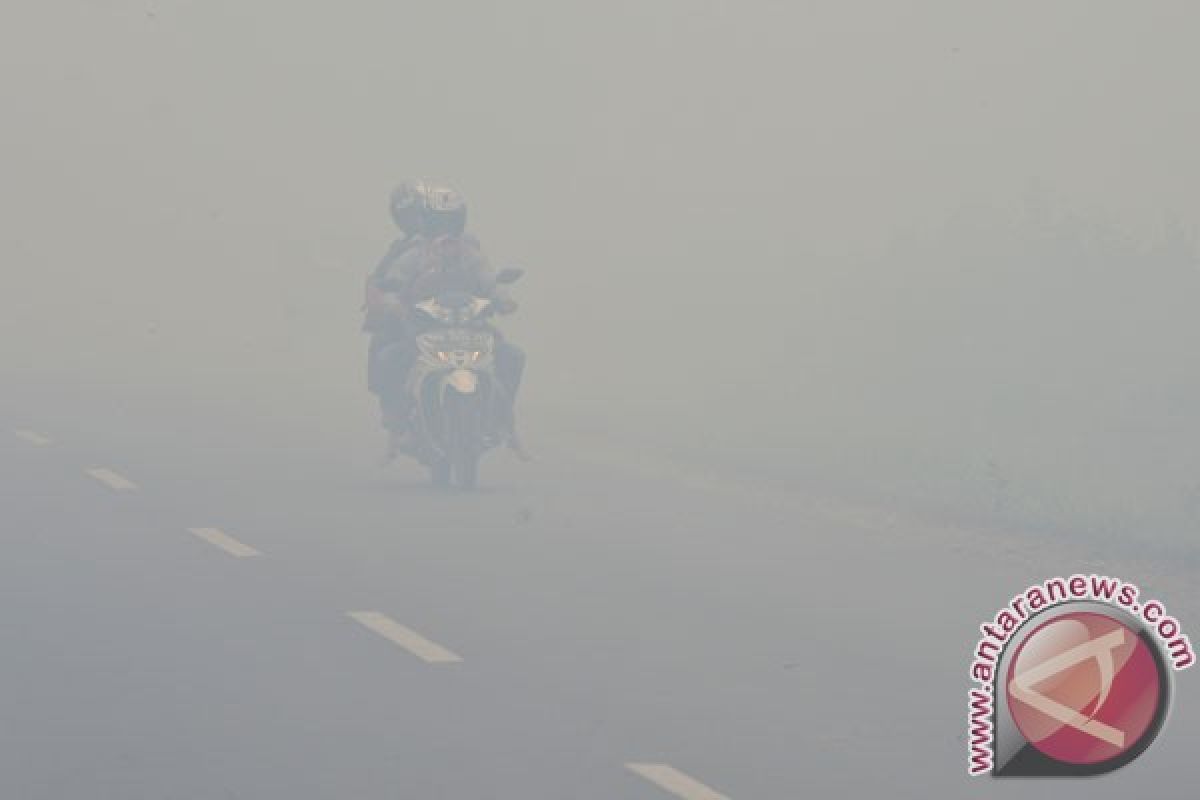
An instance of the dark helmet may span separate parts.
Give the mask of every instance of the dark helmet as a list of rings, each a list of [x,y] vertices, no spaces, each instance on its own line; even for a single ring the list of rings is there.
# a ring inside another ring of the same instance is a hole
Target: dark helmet
[[[393,191],[390,198],[389,209],[393,220],[399,229],[407,234],[418,233],[422,225],[425,208],[427,188],[421,181],[406,181],[399,184]]]
[[[467,207],[463,198],[453,189],[442,186],[425,187],[424,198],[422,232],[429,237],[450,236],[459,236],[465,231],[467,216]]]

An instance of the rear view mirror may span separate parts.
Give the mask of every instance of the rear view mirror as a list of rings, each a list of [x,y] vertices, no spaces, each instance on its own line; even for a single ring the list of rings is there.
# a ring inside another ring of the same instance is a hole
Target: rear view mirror
[[[497,284],[513,284],[523,276],[525,270],[518,268],[506,268],[499,271],[496,277]]]

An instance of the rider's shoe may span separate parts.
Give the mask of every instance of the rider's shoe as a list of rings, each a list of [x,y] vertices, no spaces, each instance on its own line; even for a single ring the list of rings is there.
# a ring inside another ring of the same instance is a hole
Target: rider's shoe
[[[388,441],[383,462],[386,464],[395,460],[399,454],[406,451],[412,445],[412,437],[410,433],[407,429],[392,429],[388,435]]]
[[[507,440],[507,445],[521,461],[529,462],[533,460],[532,456],[525,448],[520,438],[514,429],[508,433]]]

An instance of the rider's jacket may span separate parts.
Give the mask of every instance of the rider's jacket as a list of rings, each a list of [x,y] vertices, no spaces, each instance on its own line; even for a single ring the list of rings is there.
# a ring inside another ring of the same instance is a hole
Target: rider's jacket
[[[515,310],[515,304],[496,282],[495,275],[476,238],[468,234],[460,236],[429,239],[417,235],[397,240],[368,280],[365,327],[375,332],[385,332],[390,329],[400,335],[409,309],[417,303],[446,291],[461,291],[492,299],[502,314]]]
[[[386,290],[383,284],[384,277],[395,264],[397,260],[421,241],[421,237],[413,234],[405,234],[393,241],[374,269],[368,276],[366,282],[363,309],[365,313],[363,325],[364,330],[374,333],[385,333],[389,327],[393,327],[393,321],[389,319],[391,315],[386,306]]]

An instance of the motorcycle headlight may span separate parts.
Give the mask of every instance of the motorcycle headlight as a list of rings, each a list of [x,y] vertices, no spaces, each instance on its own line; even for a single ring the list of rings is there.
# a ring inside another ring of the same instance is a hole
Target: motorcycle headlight
[[[428,332],[417,337],[419,350],[426,358],[457,367],[469,367],[478,365],[487,361],[494,349],[494,338],[488,332],[454,330],[443,332]]]
[[[438,355],[441,361],[457,368],[467,368],[475,366],[480,360],[482,353],[478,351],[461,350],[461,349],[448,352],[439,352]]]

